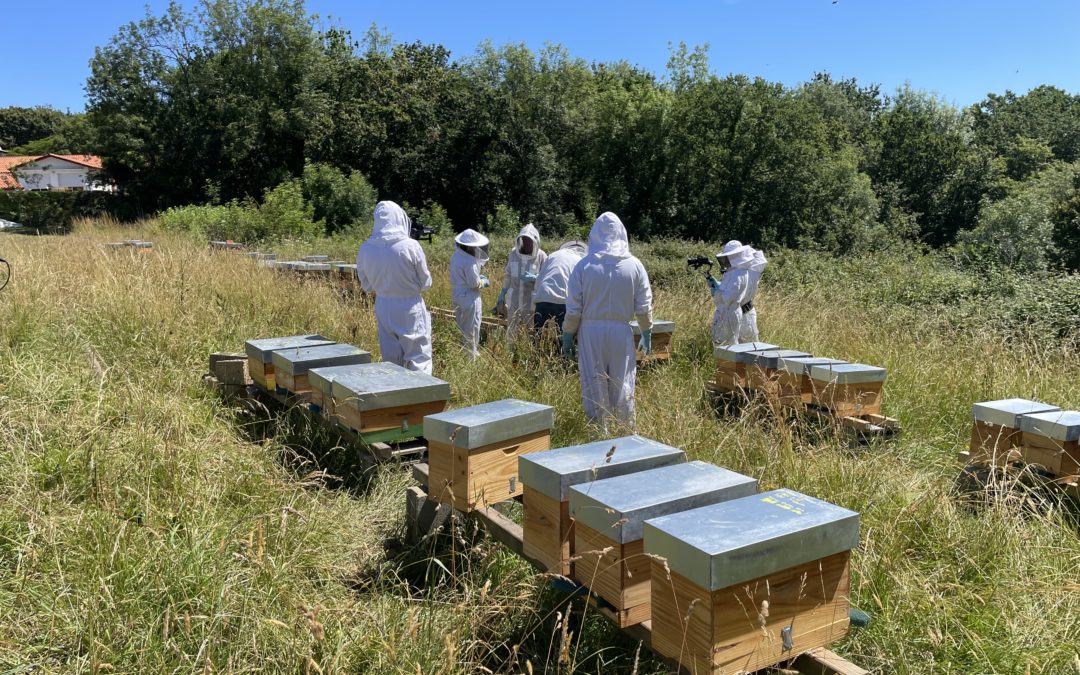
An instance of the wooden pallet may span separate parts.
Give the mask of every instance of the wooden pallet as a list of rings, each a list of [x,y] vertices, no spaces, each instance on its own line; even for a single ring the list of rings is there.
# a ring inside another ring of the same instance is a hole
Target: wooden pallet
[[[492,506],[476,509],[466,514],[455,511],[448,506],[427,499],[428,465],[421,463],[412,466],[413,477],[420,485],[406,488],[406,511],[407,529],[414,541],[435,531],[453,515],[459,519],[470,518],[483,527],[491,537],[505,546],[541,573],[547,569],[543,563],[525,554],[523,547],[523,532],[522,527]],[[869,672],[825,648],[816,648],[799,655],[786,663],[760,671],[762,675],[766,673],[787,672],[808,675],[869,675]],[[646,622],[620,629],[629,638],[639,641],[652,652],[652,621]],[[572,594],[590,595],[588,590],[564,577],[558,576],[558,586],[568,588]],[[603,614],[618,625],[617,617],[593,597],[589,601]],[[680,672],[687,672],[686,667],[659,656]]]
[[[884,415],[872,414],[842,415],[825,407],[813,404],[807,404],[797,399],[772,400],[757,390],[748,388],[730,389],[718,386],[713,382],[709,382],[706,388],[707,393],[713,398],[715,404],[725,410],[731,410],[751,401],[758,401],[770,404],[774,411],[780,414],[793,414],[823,425],[831,426],[840,430],[854,442],[864,444],[897,436],[902,432],[899,420]]]
[[[1057,476],[1034,465],[1028,465],[1021,461],[1011,461],[993,465],[982,462],[972,458],[970,451],[965,450],[957,453],[957,457],[964,475],[984,488],[989,486],[993,476],[1001,476],[1057,491],[1070,498],[1080,500],[1080,475]]]

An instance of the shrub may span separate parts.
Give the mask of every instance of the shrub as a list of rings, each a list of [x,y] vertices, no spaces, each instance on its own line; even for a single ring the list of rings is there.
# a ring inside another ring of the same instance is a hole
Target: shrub
[[[494,214],[489,214],[486,219],[485,228],[485,233],[493,235],[517,235],[523,224],[520,214],[511,207],[504,204],[500,204],[496,206]]]
[[[354,228],[357,224],[370,219],[377,200],[377,195],[375,190],[361,173],[354,171],[346,175],[335,167],[325,164],[316,163],[306,165],[301,180],[301,184],[304,198],[313,208],[313,219],[324,221],[327,235]]]
[[[425,226],[433,229],[435,234],[440,235],[452,235],[455,231],[453,224],[444,208],[438,203],[431,202],[419,211],[417,218],[419,223]]]

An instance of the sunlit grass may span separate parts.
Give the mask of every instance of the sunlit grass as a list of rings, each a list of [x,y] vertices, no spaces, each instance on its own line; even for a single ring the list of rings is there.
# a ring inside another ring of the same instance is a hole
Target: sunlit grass
[[[239,351],[245,339],[314,331],[376,351],[377,340],[370,310],[338,297],[325,283],[291,281],[230,254],[154,231],[149,223],[139,230],[100,230],[84,225],[69,237],[0,237],[0,253],[15,264],[15,279],[0,299],[0,664],[53,672],[521,672],[555,666],[565,650],[564,671],[630,672],[637,648],[592,612],[581,626],[582,604],[575,600],[569,624],[556,621],[568,609],[540,576],[492,542],[454,544],[455,557],[402,548],[405,472],[386,468],[369,480],[337,480],[293,459],[308,432],[286,418],[262,441],[198,383],[209,351]],[[808,288],[784,297],[766,287],[759,302],[762,337],[781,346],[888,367],[886,412],[902,420],[903,436],[855,451],[833,434],[811,434],[752,406],[738,417],[718,417],[706,405],[703,386],[713,367],[706,333],[711,306],[701,280],[680,272],[677,258],[658,245],[634,247],[657,278],[656,316],[677,322],[674,362],[639,372],[638,431],[703,459],[758,477],[763,488],[790,487],[863,512],[862,547],[853,557],[853,603],[873,615],[873,622],[834,648],[867,668],[897,673],[1080,672],[1080,545],[1075,514],[1058,508],[1031,510],[1003,501],[972,510],[954,497],[955,451],[967,445],[972,401],[1025,395],[1080,408],[1076,355],[1051,343],[952,330],[943,319],[903,308],[863,307],[844,295]],[[436,321],[436,374],[451,382],[455,407],[513,396],[555,405],[557,446],[597,438],[582,419],[577,373],[541,351],[492,339],[474,364],[461,357],[451,324]],[[450,245],[443,239],[429,249],[436,282],[428,304],[450,306],[445,271]],[[351,261],[357,242],[343,239],[283,246],[282,253],[324,253]],[[134,236],[155,241],[150,252],[104,251],[98,243]],[[495,280],[506,243],[499,241],[487,274]],[[643,655],[638,672],[662,672],[662,666]],[[492,304],[498,287],[485,291],[485,308]]]

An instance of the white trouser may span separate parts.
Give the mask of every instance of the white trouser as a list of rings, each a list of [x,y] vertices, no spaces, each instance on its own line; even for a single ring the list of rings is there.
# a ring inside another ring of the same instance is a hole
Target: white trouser
[[[534,308],[532,299],[533,293],[533,286],[524,282],[519,282],[509,294],[507,309],[508,316],[507,320],[508,324],[507,334],[510,339],[514,338],[520,330],[531,328],[533,324]]]
[[[757,315],[756,306],[742,315],[740,323],[739,338],[739,342],[745,343],[748,342],[759,342],[759,335],[757,323]]]
[[[739,344],[741,317],[741,308],[737,307],[733,309],[719,308],[715,310],[711,328],[713,343],[717,345]]]
[[[636,374],[636,347],[632,330],[627,322],[583,320],[577,334],[579,368],[584,412],[590,420],[599,421],[607,431],[608,420],[612,418],[628,430],[633,430],[635,420],[634,397]]]
[[[472,358],[476,358],[479,354],[478,348],[481,328],[482,303],[479,291],[462,290],[453,292],[453,302],[456,322],[461,332],[461,343],[463,348]]]
[[[431,330],[430,315],[422,298],[418,296],[407,298],[379,296],[375,300],[375,314],[378,326],[379,343],[382,360],[402,366],[410,370],[431,374],[432,370]]]

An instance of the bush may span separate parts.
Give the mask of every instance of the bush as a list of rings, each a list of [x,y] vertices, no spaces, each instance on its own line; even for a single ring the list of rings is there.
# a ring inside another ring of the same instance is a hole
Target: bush
[[[249,243],[287,238],[307,238],[319,235],[323,228],[322,222],[313,220],[314,208],[304,201],[300,181],[295,178],[267,191],[264,202],[261,206],[251,201],[232,201],[223,205],[193,205],[171,208],[159,214],[159,221],[165,230],[189,233],[199,238],[214,240],[231,240]]]
[[[313,219],[324,221],[327,234],[355,228],[358,224],[370,219],[377,201],[377,195],[375,190],[361,173],[354,171],[346,175],[335,167],[325,164],[316,163],[306,165],[301,180],[301,184],[304,198],[313,208]]]
[[[438,203],[431,202],[419,211],[417,218],[419,223],[425,226],[433,229],[436,235],[452,235],[455,231],[453,224],[444,208]]]
[[[519,213],[509,206],[504,204],[497,205],[494,214],[487,215],[484,231],[490,235],[516,235],[524,224]]]
[[[133,220],[138,215],[131,201],[119,195],[103,192],[63,192],[43,191],[0,191],[0,218],[20,223],[26,226],[48,230],[66,231],[75,219],[108,216],[124,221]]]

